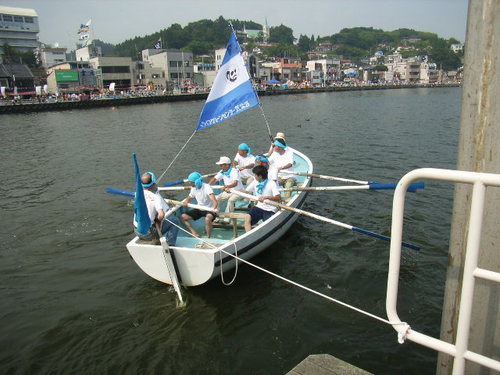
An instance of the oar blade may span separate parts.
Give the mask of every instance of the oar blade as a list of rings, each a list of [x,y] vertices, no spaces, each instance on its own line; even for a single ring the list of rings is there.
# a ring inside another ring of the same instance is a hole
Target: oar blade
[[[178,180],[177,180],[165,183],[164,185],[163,183],[163,187],[173,186],[181,184],[185,182],[185,180],[184,179],[180,179]]]
[[[135,197],[135,193],[131,191],[128,191],[120,189],[109,187],[107,189],[106,187],[106,192],[110,194],[122,195],[124,196]]]

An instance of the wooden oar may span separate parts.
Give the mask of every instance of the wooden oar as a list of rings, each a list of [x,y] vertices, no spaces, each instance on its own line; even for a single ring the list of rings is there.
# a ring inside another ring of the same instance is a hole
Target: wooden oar
[[[181,179],[169,182],[163,184],[163,187],[173,186],[188,182],[188,179]],[[202,175],[203,178],[216,176],[215,175],[218,173],[216,172],[214,173],[213,173]]]
[[[174,185],[178,185],[189,181],[186,179],[179,179],[179,180],[168,182],[161,187],[157,188],[160,190],[188,190],[191,188],[189,187],[174,187]],[[135,196],[135,192],[109,187],[105,189],[106,192],[112,194],[128,196],[133,197]],[[210,177],[214,176],[217,173],[211,173],[202,176],[203,178]],[[171,187],[170,189],[166,189],[165,187]]]
[[[241,219],[243,214],[239,213],[235,213],[231,212],[227,213],[220,212],[216,209],[203,206],[195,204],[188,203],[186,207],[197,209],[204,211],[208,211],[210,212],[217,213],[217,216],[223,218],[232,218]],[[174,200],[170,199],[165,199],[166,202],[171,205],[180,206],[185,206],[183,202],[181,201]]]
[[[357,232],[388,241],[391,241],[390,237],[379,234],[357,227],[347,224],[331,219],[306,211],[279,203],[269,200],[264,200],[265,203],[290,211],[319,220],[325,222],[342,227],[346,229],[352,230]],[[252,195],[248,194],[235,190],[230,191],[240,196],[251,200],[258,201],[258,198]],[[419,247],[405,242],[401,242],[403,246],[416,250],[420,250]]]
[[[191,188],[191,186],[171,186],[167,187],[159,187],[158,190],[161,191],[177,191],[190,190]],[[222,185],[211,185],[211,188],[214,189],[222,189],[225,187]]]
[[[398,184],[386,184],[374,183],[370,183],[365,185],[359,185],[337,186],[328,186],[308,187],[286,188],[280,188],[279,191],[324,191],[347,190],[391,190],[396,188]],[[426,185],[422,182],[417,182],[410,185],[407,191],[410,192],[416,192],[417,189],[423,189]]]
[[[285,173],[302,176],[319,178],[322,179],[339,181],[355,183],[360,184],[368,184],[371,182],[367,181],[364,181],[352,179],[343,178],[339,177],[331,176],[316,174],[294,171],[280,171],[280,173]]]

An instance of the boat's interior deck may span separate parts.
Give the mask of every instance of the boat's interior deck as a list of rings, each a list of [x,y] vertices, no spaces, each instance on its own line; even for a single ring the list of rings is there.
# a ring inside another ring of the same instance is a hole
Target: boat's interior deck
[[[190,223],[201,236],[201,238],[195,238],[189,234],[180,230],[177,239],[176,246],[191,248],[209,248],[206,242],[211,243],[216,246],[231,240],[236,237],[245,233],[243,225],[243,218],[231,219],[229,223],[225,223],[222,219],[218,219],[213,225],[212,234],[211,238],[206,238],[205,225],[204,217]],[[298,172],[309,173],[309,168],[307,161],[300,156],[294,153],[294,170]],[[249,208],[250,202],[245,200],[238,200],[235,205],[235,213],[246,213]],[[301,186],[308,177],[295,175],[296,186]],[[175,212],[179,216],[190,208],[182,207]],[[224,201],[219,209],[222,213],[225,208],[225,203]],[[296,195],[296,192],[292,192],[292,196]],[[282,191],[282,196],[285,194]]]

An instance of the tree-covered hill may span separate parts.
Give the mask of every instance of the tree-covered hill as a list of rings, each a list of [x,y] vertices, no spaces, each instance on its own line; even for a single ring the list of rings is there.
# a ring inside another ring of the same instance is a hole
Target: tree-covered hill
[[[294,37],[292,29],[284,25],[270,28],[270,41],[277,45],[263,50],[267,55],[279,57],[283,55],[305,57],[306,52],[312,51],[317,48],[320,43],[330,42],[333,49],[326,54],[347,59],[358,60],[372,56],[377,51],[382,51],[386,54],[393,52],[395,48],[402,46],[404,56],[428,55],[445,70],[455,69],[461,65],[460,57],[450,49],[451,44],[459,42],[453,38],[446,40],[433,33],[418,31],[404,28],[392,31],[386,31],[369,27],[346,28],[335,34],[329,36],[319,37],[300,35],[298,39]],[[162,47],[188,50],[197,55],[213,54],[214,49],[225,47],[230,33],[229,21],[236,30],[251,29],[262,30],[262,25],[252,21],[228,20],[221,16],[215,20],[204,19],[190,23],[183,27],[179,24],[173,24],[166,28],[152,34],[127,40],[114,46],[98,41],[108,55],[129,56],[138,60],[141,50],[154,47],[158,40],[162,40]],[[251,48],[256,45],[250,43]]]

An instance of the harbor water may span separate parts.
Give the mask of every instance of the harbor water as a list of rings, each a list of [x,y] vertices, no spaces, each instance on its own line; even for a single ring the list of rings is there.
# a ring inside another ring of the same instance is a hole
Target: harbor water
[[[131,198],[104,193],[106,186],[134,190],[133,152],[137,153],[141,170],[151,170],[161,175],[194,131],[203,102],[197,101],[123,107],[8,115],[0,116],[0,230],[1,240],[0,263],[0,374],[95,374],[114,373],[203,374],[284,374],[310,354],[327,353],[376,374],[412,374],[435,373],[437,353],[410,342],[400,345],[394,328],[307,292],[246,265],[239,267],[235,282],[226,287],[218,277],[205,285],[184,290],[188,307],[177,309],[173,289],[146,276],[131,259],[124,245],[133,237]],[[460,118],[461,88],[425,88],[293,95],[262,98],[262,107],[272,132],[284,131],[289,144],[310,156],[317,173],[385,183],[396,182],[407,172],[420,167],[455,168]],[[385,318],[385,297],[390,243],[301,216],[285,236],[252,261],[257,265],[334,298]],[[448,183],[427,181],[425,189],[408,195],[405,213],[404,240],[422,247],[420,252],[403,249],[398,309],[400,318],[422,333],[439,337],[454,186]],[[233,158],[239,143],[247,142],[255,154],[267,151],[269,138],[262,112],[256,107],[231,120],[197,132],[160,182],[166,182],[187,176],[193,169],[206,174],[217,170],[215,163],[223,154]],[[304,209],[327,217],[385,235],[390,235],[392,191],[310,191]],[[328,181],[314,179],[314,186],[328,185]],[[223,276],[226,282],[233,278],[232,270]],[[182,198],[184,193],[171,193],[169,197]]]

